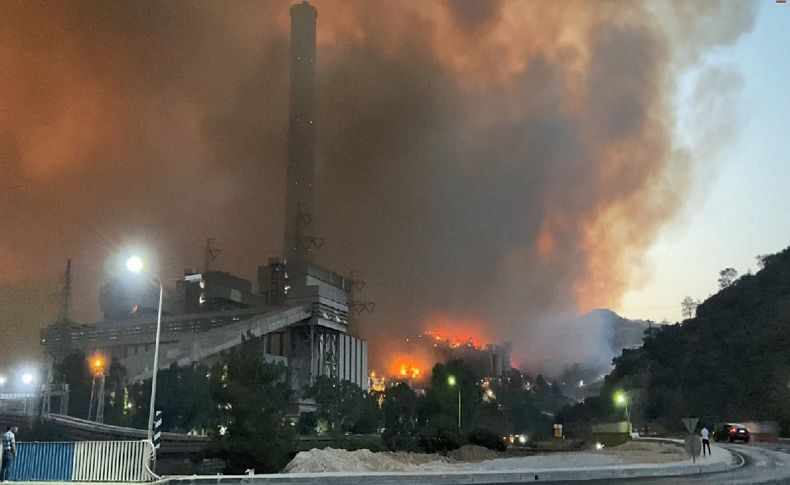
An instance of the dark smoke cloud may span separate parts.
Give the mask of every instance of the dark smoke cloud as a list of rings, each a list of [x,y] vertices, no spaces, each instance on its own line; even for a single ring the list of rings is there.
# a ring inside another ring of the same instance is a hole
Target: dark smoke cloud
[[[459,22],[460,26],[473,29],[478,29],[487,26],[498,17],[502,4],[500,0],[483,1],[483,2],[472,0],[447,0],[446,4],[448,8],[452,13],[455,19]]]
[[[651,2],[447,2],[319,2],[318,107],[319,207],[315,230],[328,241],[319,261],[341,273],[357,269],[369,284],[361,297],[377,300],[377,313],[363,320],[362,332],[372,341],[374,365],[382,357],[382,333],[419,331],[432,314],[467,316],[487,322],[487,336],[514,340],[519,358],[534,367],[552,345],[531,345],[533,327],[553,325],[551,315],[615,303],[632,281],[632,271],[661,225],[676,214],[689,185],[682,172],[688,161],[673,143],[671,106],[674,74],[696,62],[709,48],[732,43],[753,24],[752,9],[705,2],[655,5]],[[282,250],[288,74],[288,5],[280,2],[98,2],[42,3],[2,1],[7,20],[0,25],[0,161],[5,183],[0,198],[0,295],[9,307],[0,325],[11,334],[25,337],[35,352],[31,330],[55,318],[52,307],[13,299],[22,286],[50,292],[67,257],[75,257],[77,318],[97,318],[98,288],[106,277],[107,258],[133,240],[157,248],[161,265],[174,275],[184,267],[200,265],[204,238],[217,236],[224,251],[219,267],[252,279],[256,265]],[[686,21],[697,14],[702,21],[699,27]],[[731,27],[720,33],[717,18]]]

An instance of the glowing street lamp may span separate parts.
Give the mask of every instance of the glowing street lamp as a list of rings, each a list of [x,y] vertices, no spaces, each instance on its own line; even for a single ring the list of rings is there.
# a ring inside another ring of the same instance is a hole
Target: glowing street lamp
[[[149,441],[153,441],[153,426],[155,407],[157,378],[159,362],[159,352],[161,329],[161,323],[163,296],[163,284],[157,279],[156,281],[159,286],[159,295],[157,317],[157,321],[152,376],[151,393],[147,437]],[[138,274],[142,272],[144,268],[143,260],[138,256],[132,256],[126,262],[126,269],[132,273]]]
[[[159,287],[159,295],[157,315],[157,322],[154,352],[154,358],[152,376],[151,393],[147,434],[148,441],[152,441],[153,437],[153,428],[155,408],[157,377],[159,365],[159,354],[161,330],[162,309],[163,301],[163,285],[160,279],[154,278]],[[140,256],[132,256],[126,260],[126,268],[129,272],[137,274],[142,273],[145,268],[144,262]],[[184,280],[188,282],[202,282],[202,274],[185,275]]]
[[[126,266],[127,270],[133,273],[137,274],[141,273],[144,268],[144,264],[142,259],[138,256],[134,256],[129,258],[126,262]]]
[[[460,431],[461,425],[461,394],[460,385],[458,385],[458,427]],[[457,382],[455,376],[451,375],[448,378],[448,385],[452,387],[457,385]]]
[[[0,386],[2,386],[6,384],[6,377],[2,375],[0,375]]]
[[[625,412],[628,428],[629,436],[631,433],[632,429],[628,404],[628,398],[625,392],[621,391],[617,391],[614,395],[614,401],[617,406],[625,406]]]
[[[28,385],[32,383],[33,379],[33,375],[29,372],[24,372],[21,377],[22,383],[26,385]]]
[[[105,359],[101,356],[97,356],[92,360],[91,364],[91,368],[92,372],[96,375],[100,375],[104,374],[105,368]]]
[[[96,422],[103,423],[104,415],[105,380],[107,373],[107,360],[104,355],[97,353],[92,356],[88,361],[89,370],[93,377],[89,405],[88,418],[89,420],[93,418]]]

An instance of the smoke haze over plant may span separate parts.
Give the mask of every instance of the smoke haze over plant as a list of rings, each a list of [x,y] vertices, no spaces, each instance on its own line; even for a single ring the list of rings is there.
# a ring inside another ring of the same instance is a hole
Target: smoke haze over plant
[[[546,341],[546,329],[568,320],[551,316],[616,305],[623,293],[650,276],[641,272],[642,257],[661,227],[677,214],[691,188],[689,151],[676,143],[672,106],[677,76],[715,47],[730,45],[753,26],[753,4],[746,2],[541,2],[464,0],[383,2],[315,0],[318,11],[317,211],[314,231],[328,241],[316,260],[341,274],[356,269],[368,285],[360,297],[377,301],[375,314],[364,317],[361,332],[371,343],[371,366],[392,332],[418,332],[435,313],[484,323],[491,340],[512,340],[517,362],[537,369],[544,357],[562,351],[562,342]],[[0,301],[4,309],[0,329],[7,338],[25,337],[30,344],[4,359],[36,351],[35,333],[55,318],[55,304],[47,297],[57,290],[66,258],[74,257],[75,318],[98,319],[98,288],[106,279],[108,258],[132,242],[155,248],[162,267],[174,276],[186,267],[200,267],[206,237],[217,237],[224,254],[217,267],[253,279],[256,266],[281,253],[286,163],[289,9],[288,2],[28,2],[0,0],[0,160],[4,183],[0,198]],[[530,339],[539,325],[541,339]]]

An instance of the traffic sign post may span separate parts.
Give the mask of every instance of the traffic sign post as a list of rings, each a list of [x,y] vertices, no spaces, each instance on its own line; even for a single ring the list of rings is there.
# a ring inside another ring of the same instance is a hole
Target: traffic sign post
[[[692,458],[693,463],[696,463],[696,458],[700,456],[702,447],[700,438],[693,433],[700,418],[682,418],[681,420],[689,433],[684,440],[684,447],[687,452]]]
[[[692,458],[693,463],[696,463],[696,458],[700,456],[701,452],[701,442],[699,437],[693,434],[688,434],[684,440],[684,447],[687,452]]]
[[[693,434],[697,424],[699,420],[699,418],[682,418],[681,420],[689,433]]]

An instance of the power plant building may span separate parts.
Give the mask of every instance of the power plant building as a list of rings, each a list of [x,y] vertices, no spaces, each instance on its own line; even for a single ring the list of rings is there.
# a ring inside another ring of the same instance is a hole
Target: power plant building
[[[172,365],[185,366],[200,362],[210,363],[225,351],[255,338],[266,361],[285,365],[285,378],[303,410],[310,404],[298,395],[320,375],[348,381],[368,389],[367,343],[348,333],[349,293],[351,282],[341,275],[312,263],[311,256],[323,241],[308,233],[314,217],[315,101],[316,9],[304,1],[291,7],[290,113],[288,123],[288,157],[283,258],[270,258],[267,265],[258,268],[257,293],[249,281],[220,271],[206,271],[200,281],[177,283],[174,297],[168,299],[162,319],[159,367],[165,370]],[[156,313],[150,303],[135,304],[123,298],[123,291],[117,290],[104,292],[107,308],[112,310],[98,323],[89,325],[63,320],[41,331],[41,344],[57,363],[75,350],[90,354],[98,351],[118,360],[125,368],[130,382],[151,377],[156,330]]]

